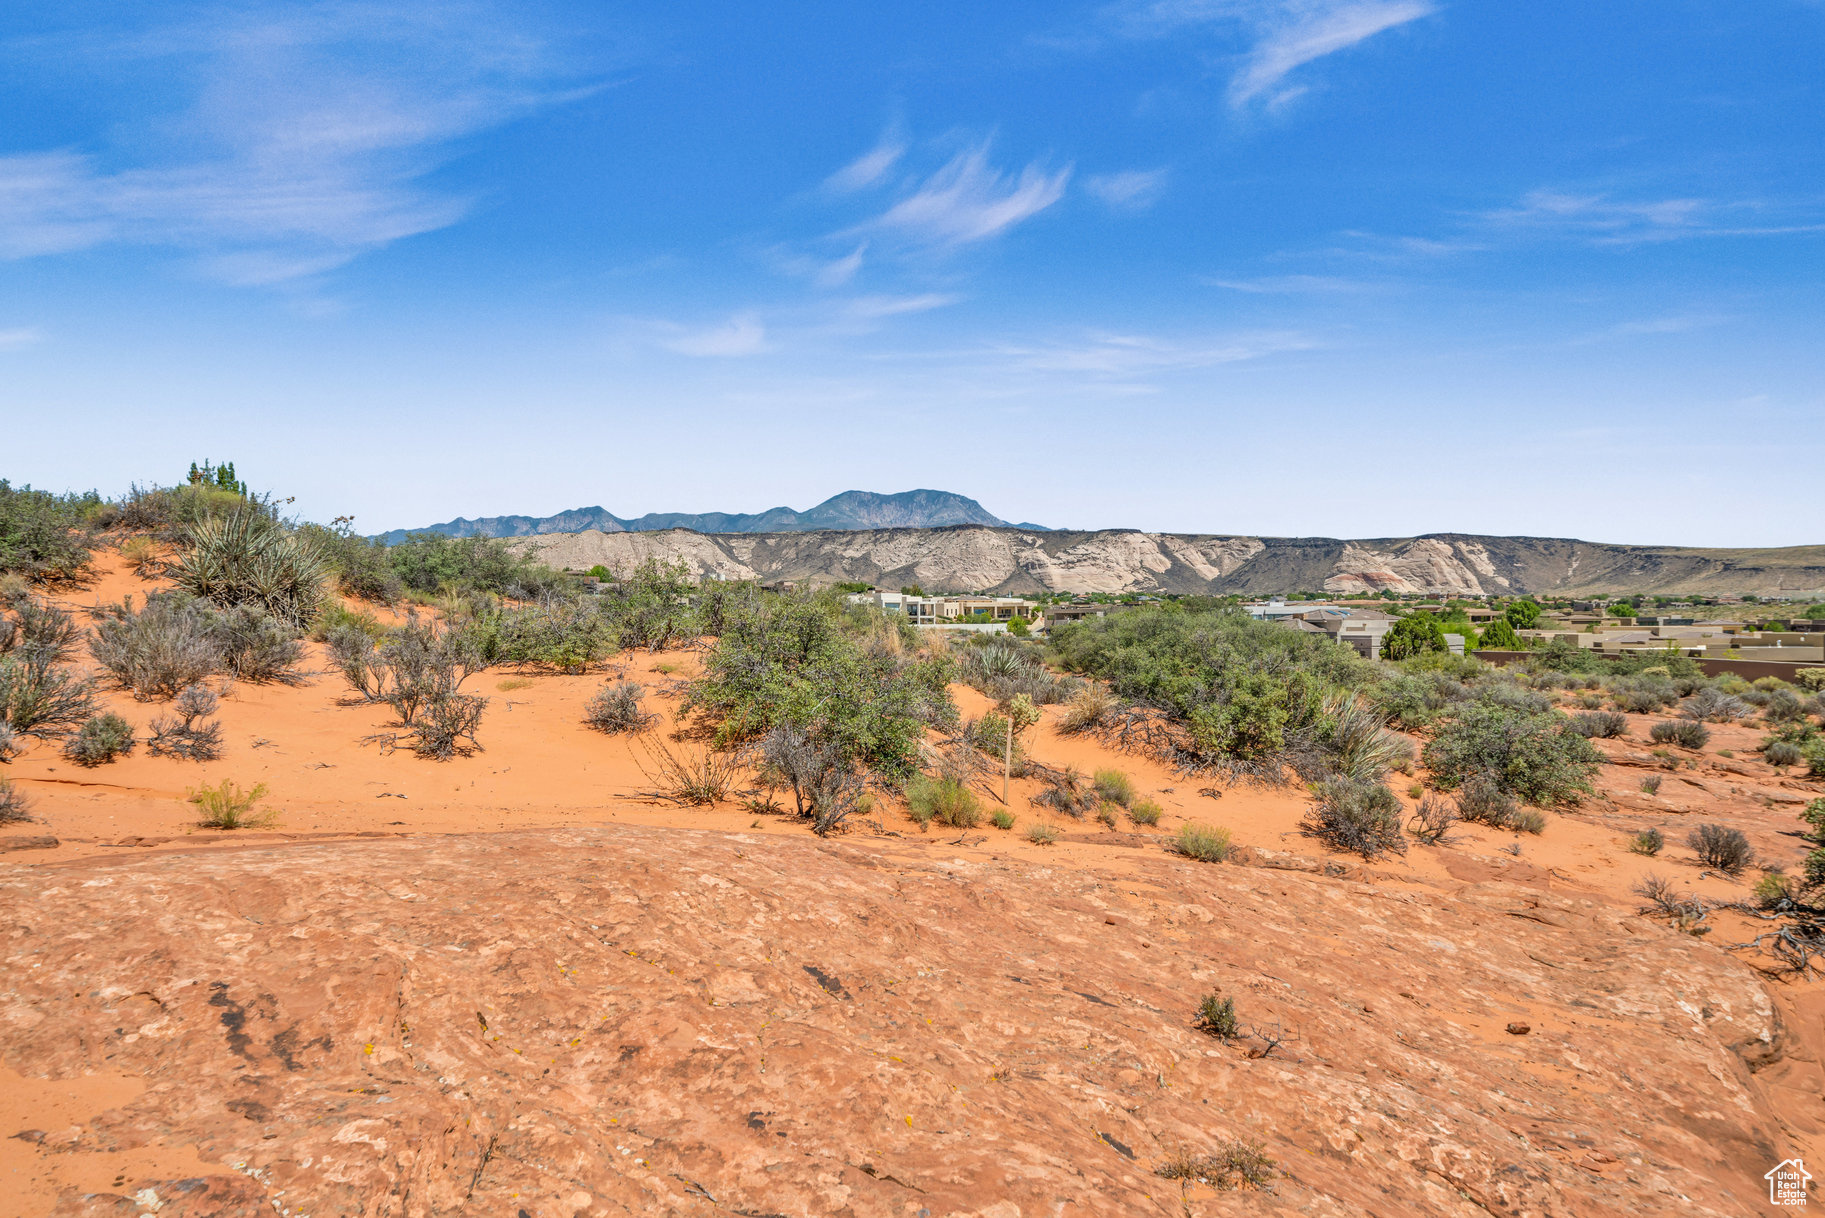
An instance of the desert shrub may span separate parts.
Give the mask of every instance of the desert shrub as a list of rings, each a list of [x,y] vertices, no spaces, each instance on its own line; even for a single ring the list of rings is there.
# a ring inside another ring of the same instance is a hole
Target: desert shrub
[[[112,761],[131,750],[135,742],[132,726],[118,714],[107,713],[92,717],[73,735],[65,742],[65,756],[80,765],[93,767]]]
[[[14,729],[6,719],[0,717],[0,764],[9,763],[24,747],[24,737]]]
[[[1499,829],[1509,829],[1518,808],[1513,797],[1488,777],[1479,775],[1464,783],[1457,793],[1457,806],[1460,819],[1468,823],[1482,824]]]
[[[1405,766],[1410,770],[1413,749],[1410,741],[1386,729],[1386,715],[1368,700],[1350,691],[1327,695],[1313,742],[1318,765],[1328,774],[1358,782],[1379,781],[1389,770]]]
[[[702,629],[702,618],[720,619],[725,627],[734,620],[745,620],[760,607],[757,600],[716,587],[701,595],[707,612],[701,615],[691,602],[691,594],[699,590],[684,562],[663,563],[649,558],[627,577],[615,580],[602,600],[614,625],[616,644],[623,649],[644,649],[653,652],[695,641]],[[831,602],[824,601],[827,612],[839,612]]]
[[[1801,688],[1816,693],[1825,693],[1825,667],[1799,669],[1795,675],[1795,681]]]
[[[949,826],[960,828],[973,828],[981,821],[981,807],[976,797],[960,779],[948,776],[935,777],[919,774],[907,785],[907,801],[915,816],[922,824],[932,819]]]
[[[184,596],[157,593],[147,596],[141,609],[135,612],[129,600],[102,609],[91,639],[92,656],[117,684],[141,699],[169,697],[217,672],[221,657],[212,614],[204,604]]]
[[[215,786],[201,785],[189,793],[188,799],[198,810],[200,826],[228,830],[267,824],[274,818],[274,812],[262,810],[257,806],[267,793],[265,784],[257,784],[249,790],[242,791],[232,780],[225,780]]]
[[[304,679],[296,667],[303,660],[303,646],[292,626],[259,608],[243,604],[212,615],[210,628],[217,650],[219,668],[238,679],[256,683],[296,684]]]
[[[1482,682],[1473,691],[1476,699],[1488,704],[1530,714],[1546,713],[1556,705],[1550,696],[1525,687],[1513,680],[1498,678]]]
[[[1658,794],[1664,777],[1657,774],[1644,777],[1638,786],[1642,792],[1651,795]]]
[[[1290,631],[1277,624],[1254,621],[1235,608],[1191,609],[1170,606],[1062,624],[1053,631],[1053,647],[1066,669],[1106,680],[1114,693],[1162,713],[1172,728],[1169,738],[1152,746],[1170,761],[1190,768],[1219,767],[1275,774],[1288,751],[1320,751],[1327,695],[1369,687],[1377,677],[1376,664],[1326,638]]]
[[[863,779],[838,741],[820,739],[790,723],[777,724],[761,741],[758,750],[763,781],[780,783],[792,790],[797,814],[811,821],[813,830],[821,836],[838,829],[856,808],[862,795]]]
[[[597,598],[552,598],[541,603],[502,610],[488,622],[490,659],[503,663],[529,663],[576,675],[614,653],[617,646],[617,629]]]
[[[219,696],[200,683],[186,688],[172,701],[170,714],[157,715],[151,722],[148,752],[155,756],[165,756],[186,760],[207,761],[217,759],[221,751],[221,730],[218,720],[199,721],[216,710],[219,704]]]
[[[247,504],[221,516],[202,520],[189,530],[184,547],[169,569],[176,587],[221,608],[253,607],[299,631],[315,617],[325,597],[328,566],[311,541],[256,505]]]
[[[515,596],[519,599],[534,599],[540,592],[560,590],[571,581],[514,549],[506,540],[478,536],[458,539],[435,533],[416,533],[389,549],[387,555],[391,567],[408,590],[429,594],[447,588]]]
[[[78,727],[94,713],[94,682],[56,663],[56,648],[44,645],[22,645],[0,658],[0,719],[9,729],[8,738],[15,743],[19,737],[46,737],[60,735]]]
[[[1764,909],[1772,910],[1790,907],[1801,896],[1801,883],[1777,870],[1763,875],[1752,888],[1752,893],[1758,905]]]
[[[895,655],[889,645],[863,647],[849,632],[848,621],[835,597],[772,598],[758,602],[754,614],[731,619],[705,659],[703,676],[691,684],[683,709],[714,728],[716,744],[726,746],[756,739],[785,722],[823,742],[835,743],[844,757],[893,781],[905,781],[916,772],[926,728],[950,729],[958,719],[946,687],[951,670],[944,658]]]
[[[1100,798],[1091,782],[1073,767],[1068,766],[1062,771],[1050,771],[1041,774],[1045,788],[1033,797],[1033,802],[1072,817],[1081,817],[1099,804]]]
[[[1690,750],[1699,750],[1708,742],[1710,734],[1708,729],[1701,723],[1694,720],[1679,719],[1656,722],[1650,729],[1650,739],[1657,744],[1671,744]]]
[[[1120,806],[1112,803],[1105,802],[1099,807],[1095,819],[1106,828],[1113,829],[1117,826],[1119,820]]]
[[[17,488],[0,478],[0,573],[18,573],[32,580],[66,580],[81,577],[88,569],[94,540],[87,516],[100,504],[98,495],[57,495],[25,485]]]
[[[958,674],[960,679],[999,703],[1004,703],[1019,695],[1025,695],[1036,706],[1062,702],[1076,690],[1075,683],[1064,683],[1044,668],[1037,645],[1023,643],[1017,638],[999,638],[992,636],[978,636],[958,651]]]
[[[1661,831],[1655,828],[1650,828],[1638,834],[1631,841],[1629,846],[1630,852],[1649,857],[1657,856],[1665,846],[1665,838]]]
[[[375,640],[383,639],[389,628],[372,614],[363,610],[351,609],[338,598],[329,598],[311,624],[309,635],[314,641],[327,642],[333,632],[350,628]]]
[[[1132,780],[1122,771],[1110,768],[1096,771],[1092,780],[1095,791],[1102,800],[1118,804],[1125,808],[1131,805],[1135,798],[1136,793]]]
[[[1653,912],[1672,918],[1680,929],[1703,934],[1703,928],[1699,925],[1708,914],[1702,899],[1692,894],[1680,895],[1671,883],[1663,877],[1650,873],[1631,890],[1648,901],[1642,912]]]
[[[1739,830],[1715,824],[1700,824],[1690,834],[1686,842],[1703,864],[1731,875],[1737,874],[1753,860],[1753,851],[1745,835]]]
[[[1613,690],[1611,695],[1614,705],[1622,711],[1645,714],[1656,712],[1668,704],[1668,699],[1658,691],[1651,689],[1624,688]]]
[[[636,763],[651,786],[651,794],[691,806],[712,806],[726,800],[743,768],[740,757],[710,748],[688,746],[675,750],[657,733],[646,733],[636,737]]]
[[[1772,766],[1779,768],[1800,764],[1804,757],[1803,750],[1799,744],[1787,741],[1777,740],[1769,743],[1762,748],[1764,759]]]
[[[1521,832],[1537,835],[1542,834],[1547,824],[1546,814],[1538,809],[1524,808],[1517,810],[1512,816],[1507,827],[1516,832]]]
[[[1228,829],[1195,822],[1188,822],[1181,826],[1177,834],[1166,847],[1173,852],[1196,861],[1213,863],[1226,861],[1233,851],[1232,836]]]
[[[1302,822],[1302,830],[1337,850],[1359,853],[1364,859],[1372,859],[1384,853],[1404,853],[1407,844],[1402,832],[1402,806],[1395,794],[1383,784],[1338,779],[1318,784],[1314,790],[1315,801]]]
[[[159,559],[159,549],[157,543],[149,537],[130,537],[119,542],[118,551],[126,566],[142,579],[153,578],[163,569]]]
[[[1376,692],[1376,703],[1395,725],[1409,729],[1417,729],[1430,725],[1451,708],[1474,697],[1471,687],[1450,673],[1436,670],[1413,670],[1410,665],[1391,672]]]
[[[657,721],[657,715],[644,711],[642,704],[644,689],[638,683],[630,681],[608,683],[592,697],[586,708],[585,721],[590,726],[606,733],[641,732]]]
[[[1214,992],[1207,995],[1200,1001],[1193,1018],[1193,1027],[1208,1035],[1225,1040],[1236,1039],[1241,1033],[1239,1019],[1232,998]]]
[[[1767,707],[1773,700],[1773,695],[1765,690],[1754,688],[1749,688],[1737,695],[1742,702],[1753,708],[1761,709]]]
[[[1059,731],[1067,733],[1075,733],[1095,729],[1103,724],[1116,707],[1116,700],[1106,689],[1093,683],[1088,683],[1078,690],[1069,701],[1059,723]]]
[[[1751,684],[1754,688],[1771,694],[1788,688],[1787,683],[1775,676],[1765,676],[1754,680]]]
[[[166,542],[180,541],[190,528],[206,519],[219,518],[249,505],[263,509],[267,506],[234,490],[207,484],[188,484],[172,487],[142,487],[135,483],[126,496],[114,506],[116,517],[111,526],[133,533],[143,533]]]
[[[1057,828],[1043,823],[1038,823],[1029,826],[1026,836],[1029,841],[1036,845],[1049,845],[1054,844],[1063,836]]]
[[[1200,1156],[1188,1150],[1180,1150],[1166,1157],[1156,1169],[1156,1174],[1168,1179],[1206,1183],[1219,1191],[1231,1191],[1239,1189],[1262,1190],[1272,1181],[1277,1164],[1258,1141],[1244,1139],[1222,1142],[1214,1155]]]
[[[405,594],[405,582],[395,567],[389,547],[381,540],[367,538],[354,533],[346,517],[327,527],[313,524],[300,525],[298,532],[320,554],[337,590],[346,596],[391,606]]]
[[[429,700],[419,710],[410,726],[414,753],[421,757],[437,760],[447,760],[459,754],[466,756],[481,749],[475,735],[489,699],[484,696],[451,692]]]
[[[1408,824],[1408,831],[1423,845],[1436,846],[1449,844],[1451,840],[1451,830],[1458,820],[1457,811],[1449,802],[1441,798],[1428,794],[1422,797]]]
[[[1011,830],[1016,822],[1016,819],[1012,813],[1004,809],[998,809],[991,814],[990,821],[999,830]]]
[[[27,822],[33,819],[30,813],[30,802],[26,797],[7,777],[0,775],[0,825]]]
[[[1790,722],[1804,719],[1807,713],[1807,701],[1792,689],[1782,688],[1771,693],[1769,702],[1764,709],[1765,716],[1771,722]]]
[[[1154,826],[1158,824],[1163,811],[1157,802],[1146,799],[1137,799],[1128,807],[1128,816],[1135,825]]]
[[[1626,735],[1628,731],[1628,719],[1618,712],[1584,712],[1570,717],[1570,729],[1587,738],[1614,738]]]
[[[462,683],[471,675],[488,665],[473,634],[464,628],[440,627],[413,614],[366,658],[355,665],[357,672],[363,672],[381,700],[392,706],[404,727],[414,727],[421,712],[458,696]],[[351,667],[344,665],[345,676]]]
[[[65,663],[73,658],[81,635],[71,614],[37,597],[27,595],[14,602],[12,618],[0,616],[0,656],[16,650],[38,650],[45,654],[53,665]]]
[[[1423,752],[1425,762],[1441,789],[1451,790],[1478,776],[1529,801],[1548,805],[1573,802],[1591,790],[1590,780],[1603,758],[1588,740],[1571,728],[1568,717],[1556,711],[1532,714],[1483,703],[1466,704],[1445,719]]]

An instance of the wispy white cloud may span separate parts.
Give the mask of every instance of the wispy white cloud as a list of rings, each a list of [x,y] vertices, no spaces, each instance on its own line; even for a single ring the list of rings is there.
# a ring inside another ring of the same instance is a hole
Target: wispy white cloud
[[[1148,171],[1126,171],[1105,175],[1093,176],[1085,180],[1085,189],[1107,206],[1117,211],[1143,211],[1153,206],[1164,193],[1170,174],[1166,168]]]
[[[108,66],[128,57],[167,76],[184,100],[174,113],[132,115],[121,123],[118,149],[79,153],[52,149],[0,158],[0,257],[43,256],[110,243],[178,248],[192,255],[206,272],[237,284],[275,284],[315,275],[401,239],[454,224],[468,211],[468,200],[435,189],[426,181],[459,140],[578,94],[569,53],[529,32],[517,11],[491,5],[383,4],[354,0],[309,6],[212,8],[150,32],[54,44],[42,53],[67,55],[73,64]]]
[[[43,341],[43,332],[35,327],[23,327],[19,328],[0,329],[0,351],[18,349],[35,345]]]
[[[661,345],[674,353],[701,358],[730,358],[762,354],[772,350],[765,327],[758,317],[752,314],[739,314],[720,325],[693,331],[671,326],[665,328],[673,332],[661,341]]]
[[[1307,86],[1283,84],[1289,76],[1304,65],[1352,47],[1376,35],[1434,13],[1438,6],[1430,0],[1150,0],[1118,9],[1118,21],[1131,35],[1156,36],[1190,25],[1218,25],[1241,29],[1250,42],[1230,83],[1228,100],[1239,109],[1260,100],[1271,106],[1283,105],[1304,92]]]
[[[980,145],[957,154],[949,163],[919,183],[913,193],[893,205],[868,227],[897,232],[916,241],[937,246],[957,246],[981,241],[998,235],[1050,207],[1062,197],[1072,171],[1070,165],[1052,172],[1032,162],[1015,175],[998,170],[989,163],[987,145]]]
[[[1005,345],[994,348],[996,354],[1024,368],[1039,371],[1127,377],[1194,369],[1257,359],[1280,353],[1310,349],[1319,344],[1308,335],[1290,331],[1256,332],[1199,339],[1169,339],[1150,335],[1090,333],[1076,340],[1030,345]]]
[[[1375,290],[1375,285],[1361,281],[1338,277],[1307,274],[1290,274],[1249,279],[1227,279],[1207,277],[1200,281],[1211,286],[1252,294],[1333,294],[1356,293]]]
[[[825,188],[842,193],[850,193],[870,187],[882,181],[900,160],[906,151],[905,141],[893,132],[888,132],[875,147],[825,179]]]
[[[1630,245],[1708,237],[1775,236],[1825,231],[1825,223],[1816,221],[1817,207],[1804,209],[1752,200],[1721,200],[1684,196],[1649,199],[1618,199],[1608,194],[1542,189],[1527,193],[1516,205],[1484,212],[1477,219],[1492,230],[1583,238],[1597,244]],[[1786,214],[1787,220],[1770,220],[1769,216]]]
[[[878,295],[859,297],[848,302],[845,311],[851,317],[862,319],[875,319],[924,312],[947,307],[959,302],[962,298],[953,294],[925,293],[916,295],[894,296]]]
[[[1625,339],[1685,333],[1719,324],[1725,319],[1719,313],[1695,312],[1657,316],[1624,322],[1574,340],[1574,345],[1585,345]]]

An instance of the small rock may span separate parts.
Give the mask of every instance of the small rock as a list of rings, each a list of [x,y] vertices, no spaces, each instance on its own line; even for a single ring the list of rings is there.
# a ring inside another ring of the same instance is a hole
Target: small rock
[[[1506,1025],[1506,1031],[1513,1035],[1521,1036],[1529,1034],[1532,1030],[1529,1024],[1517,1022],[1512,1022]]]
[[[56,837],[47,835],[32,835],[34,836],[0,837],[0,852],[4,852],[39,849],[55,849],[61,844]]]

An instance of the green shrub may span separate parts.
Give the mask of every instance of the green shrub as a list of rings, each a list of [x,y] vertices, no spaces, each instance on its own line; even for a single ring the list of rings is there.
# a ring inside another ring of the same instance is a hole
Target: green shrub
[[[1517,651],[1526,649],[1526,642],[1517,632],[1514,626],[1505,620],[1498,619],[1481,633],[1481,648],[1488,650]]]
[[[1102,800],[1114,803],[1126,808],[1132,804],[1136,795],[1133,781],[1122,771],[1110,768],[1096,771],[1093,776],[1093,785],[1098,795]]]
[[[935,819],[942,824],[958,828],[974,828],[981,822],[981,808],[978,799],[961,780],[948,776],[934,777],[919,773],[907,785],[908,806],[922,826]]]
[[[1796,901],[1800,895],[1800,885],[1792,878],[1777,871],[1763,875],[1753,887],[1752,892],[1757,904],[1764,909],[1780,909]]]
[[[56,495],[26,486],[15,488],[0,478],[0,573],[18,573],[32,580],[66,580],[78,578],[87,572],[94,543],[88,517],[101,504],[98,495]]]
[[[0,724],[6,725],[9,744],[18,737],[32,736],[41,738],[60,735],[78,727],[94,713],[94,682],[56,663],[57,650],[52,646],[24,645],[0,658]]]
[[[1231,832],[1227,829],[1194,822],[1188,822],[1181,826],[1177,835],[1169,844],[1168,849],[1187,858],[1202,862],[1222,862],[1228,859],[1233,850]]]
[[[222,516],[201,520],[189,530],[182,552],[169,568],[175,587],[221,608],[252,607],[300,631],[315,618],[325,598],[328,567],[322,555],[307,536],[292,530],[261,507],[248,503]]]
[[[1537,626],[1542,610],[1539,604],[1529,599],[1524,599],[1509,603],[1504,610],[1505,619],[1514,629],[1531,629]]]
[[[30,813],[30,802],[6,776],[0,775],[0,825],[28,822],[33,819]]]
[[[131,751],[135,741],[131,725],[117,714],[107,713],[90,718],[66,743],[64,751],[68,759],[86,767],[99,766]]]
[[[1290,631],[1275,623],[1253,621],[1234,607],[1186,609],[1170,605],[1061,624],[1052,633],[1053,648],[1066,669],[1106,680],[1113,692],[1163,716],[1170,729],[1156,738],[1155,751],[1172,764],[1193,768],[1216,766],[1276,773],[1287,755],[1324,754],[1327,696],[1373,685],[1378,675],[1376,664],[1326,638]]]
[[[990,819],[995,828],[1002,830],[1011,830],[1016,822],[1015,816],[1010,812],[1004,809],[999,809],[992,813]]]
[[[1365,859],[1372,859],[1384,853],[1405,853],[1406,841],[1402,831],[1403,808],[1397,796],[1383,784],[1355,781],[1341,778],[1318,784],[1314,789],[1315,802],[1308,810],[1302,824],[1303,831],[1338,850],[1358,853]]]
[[[1671,744],[1690,750],[1699,750],[1709,741],[1710,733],[1702,723],[1687,719],[1657,721],[1650,729],[1650,740],[1660,744]]]
[[[1571,716],[1569,723],[1572,730],[1587,738],[1614,738],[1626,735],[1628,731],[1628,721],[1625,715],[1615,712],[1599,712],[1582,713]]]
[[[1239,1021],[1232,998],[1213,992],[1201,1000],[1194,1016],[1193,1026],[1204,1033],[1227,1041],[1238,1037],[1241,1032]]]
[[[1467,704],[1448,716],[1422,753],[1438,787],[1450,791],[1477,777],[1485,778],[1500,790],[1542,805],[1571,803],[1592,790],[1591,778],[1603,759],[1590,742],[1571,728],[1568,717],[1556,711],[1530,713],[1484,703]]]
[[[732,615],[705,660],[703,676],[690,686],[683,710],[713,728],[719,747],[757,740],[779,723],[789,723],[837,747],[845,758],[897,782],[907,780],[916,772],[926,728],[954,728],[957,714],[946,687],[952,668],[943,658],[912,657],[892,651],[890,643],[865,648],[850,632],[850,620],[835,597],[775,597],[756,602],[751,611]]]
[[[309,636],[317,642],[326,642],[334,630],[353,629],[375,640],[379,640],[386,635],[388,627],[372,614],[361,610],[350,609],[338,599],[330,598],[326,602],[310,626]]]
[[[1158,824],[1162,814],[1162,808],[1157,802],[1146,799],[1137,799],[1128,809],[1128,817],[1135,825],[1154,826]]]
[[[458,539],[435,533],[416,533],[388,550],[388,561],[405,588],[426,594],[449,588],[531,599],[543,592],[560,589],[572,581],[514,549],[504,540],[477,536]]]
[[[228,830],[267,824],[273,819],[274,813],[259,809],[258,805],[268,792],[265,784],[257,784],[249,790],[243,791],[231,780],[224,780],[215,786],[201,785],[190,792],[188,799],[197,809],[201,826]]]
[[[1703,864],[1734,876],[1749,865],[1753,858],[1753,851],[1747,838],[1740,830],[1715,824],[1700,824],[1688,836],[1688,843]]]
[[[537,604],[505,609],[488,620],[490,660],[501,663],[536,665],[575,675],[616,652],[619,631],[597,598],[553,599]]]
[[[643,687],[632,680],[608,683],[592,697],[586,708],[585,721],[589,726],[608,734],[643,731],[655,722],[658,716],[645,711],[642,705]]]
[[[395,568],[389,547],[383,541],[356,535],[345,518],[328,527],[312,524],[301,525],[297,532],[321,555],[338,591],[348,597],[389,605],[399,601],[406,591],[405,582]]]
[[[1399,661],[1431,653],[1450,653],[1444,627],[1435,614],[1415,612],[1398,620],[1383,639],[1383,659]]]
[[[1655,828],[1650,828],[1634,836],[1629,845],[1630,852],[1650,857],[1657,856],[1664,847],[1665,839],[1661,831]]]

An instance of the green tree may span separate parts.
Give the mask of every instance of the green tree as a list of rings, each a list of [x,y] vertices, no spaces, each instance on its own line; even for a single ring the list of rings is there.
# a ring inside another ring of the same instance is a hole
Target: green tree
[[[1506,620],[1513,628],[1522,630],[1534,628],[1539,620],[1542,610],[1538,603],[1530,599],[1524,599],[1509,603],[1504,612]]]
[[[1434,614],[1416,612],[1400,619],[1383,639],[1383,659],[1402,660],[1430,653],[1449,653],[1449,647],[1445,639],[1443,628]]]
[[[1525,650],[1526,644],[1509,619],[1497,619],[1483,632],[1481,642],[1483,648],[1497,650]]]

